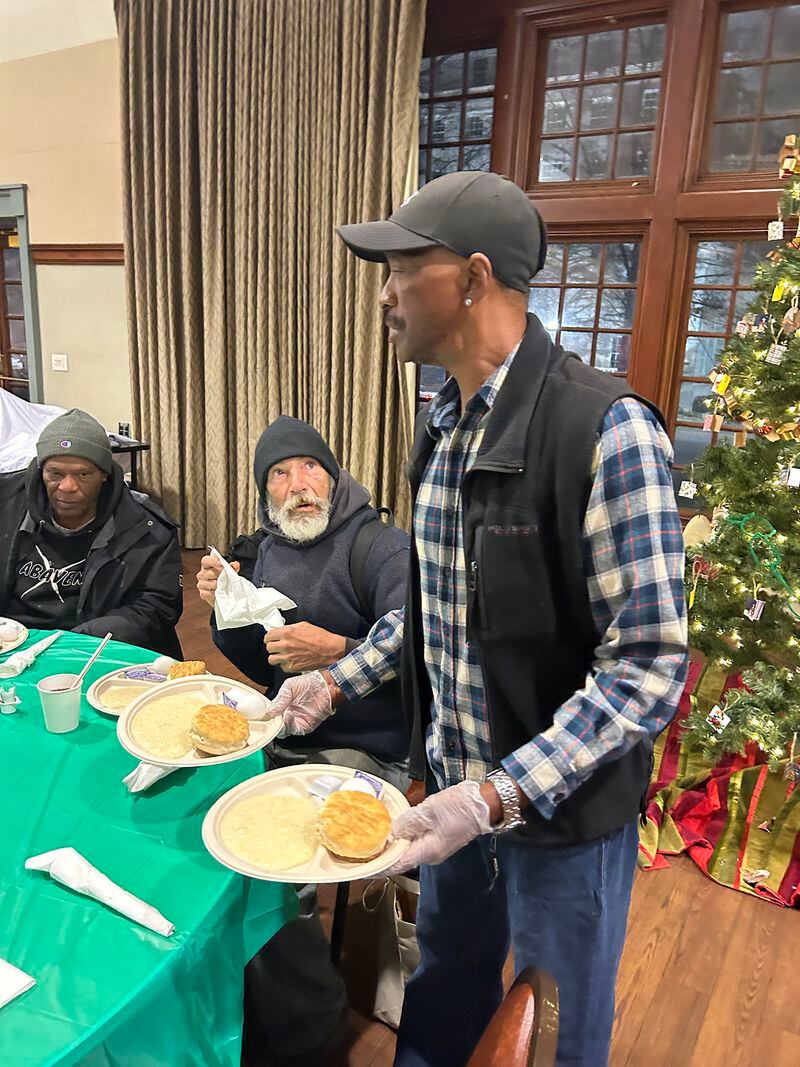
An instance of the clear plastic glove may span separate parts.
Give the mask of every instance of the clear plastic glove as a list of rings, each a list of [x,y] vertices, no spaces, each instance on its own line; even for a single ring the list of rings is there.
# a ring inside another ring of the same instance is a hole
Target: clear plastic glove
[[[398,874],[423,864],[439,864],[480,835],[491,832],[490,810],[480,791],[478,782],[464,781],[433,795],[393,820],[392,838],[411,840],[411,846],[401,858],[384,872],[388,876]]]
[[[268,719],[283,715],[283,727],[279,736],[302,735],[311,732],[333,713],[331,697],[327,683],[319,671],[287,679],[272,702],[268,714]]]

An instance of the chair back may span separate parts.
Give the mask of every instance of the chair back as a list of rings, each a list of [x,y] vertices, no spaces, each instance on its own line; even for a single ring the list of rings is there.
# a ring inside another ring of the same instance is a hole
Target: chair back
[[[557,984],[551,975],[534,967],[527,967],[519,974],[486,1029],[468,1062],[468,1067],[551,1067],[555,1064],[558,1033],[559,1009]]]

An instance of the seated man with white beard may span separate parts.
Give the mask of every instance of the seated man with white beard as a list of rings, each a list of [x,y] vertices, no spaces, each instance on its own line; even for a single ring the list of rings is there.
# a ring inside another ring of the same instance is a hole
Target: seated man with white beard
[[[263,527],[255,536],[238,538],[231,551],[235,567],[246,572],[256,544],[258,548],[251,579],[256,586],[273,586],[294,600],[298,607],[285,613],[287,625],[265,632],[261,626],[217,630],[212,616],[213,640],[228,659],[273,697],[287,676],[326,667],[359,645],[377,619],[404,606],[410,540],[403,530],[380,523],[368,491],[340,467],[328,445],[313,426],[282,415],[264,431],[255,450],[254,469]],[[347,1003],[343,980],[330,959],[330,952],[316,909],[314,886],[300,890],[300,916],[283,927],[246,968],[243,1064],[247,1066],[327,1062],[328,1039],[347,1023]],[[405,791],[409,741],[400,699],[399,682],[395,678],[366,699],[341,706],[328,723],[308,735],[287,737],[268,746],[266,756],[270,768],[321,762],[349,766],[377,774]],[[212,606],[221,564],[205,555],[197,579],[199,595]]]

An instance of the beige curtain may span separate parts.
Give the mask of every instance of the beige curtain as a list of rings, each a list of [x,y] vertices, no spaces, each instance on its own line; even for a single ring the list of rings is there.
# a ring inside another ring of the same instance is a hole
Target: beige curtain
[[[282,413],[308,419],[325,435],[345,466],[405,523],[409,515],[403,467],[410,439],[412,405],[406,376],[385,344],[377,302],[382,268],[355,260],[334,234],[337,223],[384,217],[410,192],[408,174],[416,149],[417,85],[424,27],[423,0],[116,0],[121,60],[126,272],[135,430],[153,446],[144,466],[143,481],[182,525],[185,545],[226,544],[234,534],[257,526],[251,455],[264,425]]]

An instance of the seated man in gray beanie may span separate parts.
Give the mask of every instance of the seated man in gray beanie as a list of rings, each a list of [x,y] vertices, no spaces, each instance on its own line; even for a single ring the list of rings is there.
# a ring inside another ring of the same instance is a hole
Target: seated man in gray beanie
[[[182,610],[181,569],[176,526],[152,500],[127,488],[120,468],[113,460],[107,435],[101,424],[83,410],[71,409],[48,424],[37,441],[37,455],[26,471],[4,478],[0,490],[0,613],[33,628],[67,630],[101,636],[111,631],[115,639],[180,658],[181,652],[175,629]]]
[[[285,613],[287,625],[265,632],[260,626],[218,630],[212,617],[213,640],[230,660],[272,697],[287,677],[329,665],[334,659],[359,646],[377,619],[404,606],[410,537],[400,529],[381,522],[368,493],[337,461],[326,440],[307,422],[281,415],[264,431],[255,449],[254,470],[263,527],[256,535],[239,538],[230,549],[234,564],[258,586],[273,586],[293,599],[298,607]],[[346,992],[341,976],[330,960],[330,948],[319,921],[314,886],[304,886],[300,892],[300,915],[281,929],[247,966],[245,988],[244,1067],[282,1067],[297,1063],[323,1063],[346,1022]],[[341,764],[374,773],[406,791],[408,740],[398,683],[394,679],[364,701],[354,701],[309,737],[286,737],[266,748],[269,767],[293,766],[307,762]],[[221,563],[205,555],[198,578],[199,594],[213,607]]]

